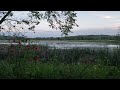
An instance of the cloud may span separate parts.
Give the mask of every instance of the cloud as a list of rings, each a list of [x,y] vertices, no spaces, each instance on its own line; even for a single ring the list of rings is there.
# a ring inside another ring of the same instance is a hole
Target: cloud
[[[108,15],[96,14],[96,16],[97,16],[104,19],[113,19],[113,17],[109,15]]]
[[[113,17],[108,15],[107,16],[103,16],[103,18],[108,19],[112,19]]]
[[[87,11],[94,15],[101,18],[108,19],[113,19],[113,16],[107,15],[106,16],[103,12],[95,11]]]

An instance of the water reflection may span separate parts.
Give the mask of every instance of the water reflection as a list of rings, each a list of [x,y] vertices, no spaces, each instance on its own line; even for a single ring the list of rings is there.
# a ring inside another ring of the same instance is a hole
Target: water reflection
[[[105,43],[101,42],[77,42],[63,41],[35,41],[29,44],[43,45],[46,45],[50,47],[51,48],[67,49],[78,48],[95,48],[93,49],[98,48],[118,48],[120,45],[108,43],[103,42]],[[30,43],[23,43],[21,44],[27,45]],[[10,43],[0,43],[1,44],[12,44]],[[16,43],[11,43],[14,44],[18,44]]]
[[[35,42],[31,44],[35,44],[40,45],[38,44],[50,46],[52,48],[53,48],[56,47],[54,48],[65,49],[78,48],[116,48],[120,46],[120,45],[108,43],[94,42],[77,42],[63,41],[43,41],[39,42]]]

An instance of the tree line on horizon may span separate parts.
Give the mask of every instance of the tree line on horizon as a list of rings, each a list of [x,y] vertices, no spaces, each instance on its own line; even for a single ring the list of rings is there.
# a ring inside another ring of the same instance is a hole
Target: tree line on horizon
[[[30,38],[24,37],[20,37],[14,36],[16,37],[12,36],[5,36],[1,35],[0,38],[0,40],[14,40],[12,39],[17,38],[21,40],[23,39],[34,40],[120,40],[120,36],[116,35],[83,35],[73,36],[69,36],[65,37],[67,36],[63,37],[42,37]]]

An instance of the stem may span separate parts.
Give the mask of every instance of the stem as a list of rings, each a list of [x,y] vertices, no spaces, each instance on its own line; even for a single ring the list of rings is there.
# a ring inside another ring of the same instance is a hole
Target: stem
[[[10,11],[9,11],[5,14],[7,15],[3,15],[5,16],[0,20],[0,24],[2,24],[5,20],[5,18],[12,12]]]

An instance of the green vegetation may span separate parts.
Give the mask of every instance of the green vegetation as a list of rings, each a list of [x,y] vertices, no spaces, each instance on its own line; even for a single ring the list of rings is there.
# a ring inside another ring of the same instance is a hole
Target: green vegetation
[[[59,37],[53,37],[43,38],[37,37],[39,38],[32,38],[30,39],[39,40],[118,40],[120,37],[120,36],[116,35],[110,36],[112,35],[81,35],[77,36],[73,36]]]
[[[29,38],[29,40],[56,40],[59,41],[57,40],[62,41],[68,41],[77,42],[75,41],[80,42],[104,42],[117,43],[119,44],[120,42],[120,36],[118,35],[80,35],[78,36],[72,36],[58,37],[52,37],[44,38],[40,37],[34,38]]]
[[[83,35],[75,36],[61,37],[55,37],[41,38],[43,37],[31,38],[22,37],[18,36],[20,37],[16,36],[5,36],[1,35],[0,38],[0,40],[14,40],[14,39],[23,41],[30,40],[36,40],[34,41],[39,40],[55,40],[59,41],[57,40],[62,41],[70,41],[77,42],[75,41],[80,42],[85,42],[83,41],[88,42],[104,42],[119,43],[120,41],[120,36],[116,35],[112,36],[108,35]]]
[[[25,39],[36,40],[119,40],[120,38],[120,36],[114,35],[115,36],[105,35],[81,35],[77,36],[73,36],[61,37],[50,37],[46,38],[48,37],[44,38],[40,37],[34,38],[27,38]],[[0,40],[10,40],[15,38],[18,39],[23,39],[26,37],[22,37],[18,36],[20,37],[16,36],[7,36],[1,35],[0,38]]]
[[[107,49],[94,50],[86,49],[50,49],[46,46],[26,45],[28,46],[18,45],[13,45],[9,46],[1,45],[0,48],[0,79],[119,79],[120,77],[120,49],[115,49],[111,52]]]

